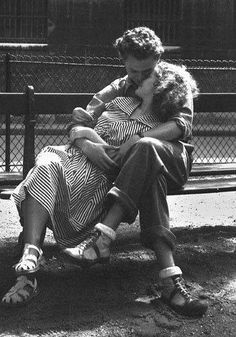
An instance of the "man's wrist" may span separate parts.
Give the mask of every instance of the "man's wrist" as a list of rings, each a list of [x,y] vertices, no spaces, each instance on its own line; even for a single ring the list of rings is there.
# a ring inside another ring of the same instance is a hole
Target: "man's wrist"
[[[84,138],[77,138],[75,141],[75,145],[78,147],[84,152],[86,151],[86,146],[88,142],[88,139]]]
[[[139,131],[141,132],[137,132],[136,135],[140,137],[138,138],[144,138],[145,137],[143,133],[144,132]]]

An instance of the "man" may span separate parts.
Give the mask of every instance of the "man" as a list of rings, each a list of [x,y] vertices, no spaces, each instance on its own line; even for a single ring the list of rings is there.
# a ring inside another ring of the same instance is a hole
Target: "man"
[[[193,96],[194,90],[190,83],[185,85],[184,99],[180,100],[177,109],[173,115],[167,116],[168,97],[168,87],[158,96],[157,107],[164,107],[164,118],[159,126],[143,133],[135,135],[125,146],[121,146],[113,156],[107,152],[105,147],[101,144],[93,143],[86,139],[78,139],[76,143],[93,163],[105,171],[112,171],[121,162],[120,171],[115,181],[114,186],[108,194],[109,211],[102,224],[97,224],[88,239],[83,242],[78,246],[67,250],[67,253],[81,263],[91,264],[106,261],[110,254],[110,245],[116,235],[115,231],[122,220],[131,223],[135,220],[138,210],[140,214],[141,238],[143,245],[154,250],[157,257],[160,268],[159,276],[162,289],[162,299],[172,308],[178,312],[190,316],[202,316],[207,310],[208,304],[204,301],[193,297],[187,290],[183,281],[181,269],[175,265],[173,254],[175,243],[175,235],[170,231],[167,198],[167,192],[169,188],[177,188],[183,186],[188,178],[191,167],[191,152],[187,143],[192,131],[193,103]],[[115,81],[95,95],[87,108],[90,116],[86,119],[75,112],[73,118],[75,123],[91,125],[91,117],[96,120],[102,112],[104,104],[119,96],[135,96],[135,92],[140,84],[160,65],[160,83],[164,82],[164,72],[160,60],[161,55],[164,51],[160,40],[153,31],[146,27],[138,27],[125,32],[122,37],[118,38],[114,45],[123,61],[128,75]]]

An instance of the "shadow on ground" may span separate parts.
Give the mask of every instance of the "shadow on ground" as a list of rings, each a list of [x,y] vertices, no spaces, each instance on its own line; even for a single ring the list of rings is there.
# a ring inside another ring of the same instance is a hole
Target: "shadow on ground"
[[[153,289],[152,285],[156,283],[158,267],[152,252],[144,250],[138,242],[138,233],[124,227],[120,230],[117,242],[113,249],[111,264],[102,266],[95,266],[86,270],[68,264],[61,256],[52,241],[46,243],[44,250],[46,261],[38,275],[40,294],[28,306],[16,309],[0,308],[0,336],[67,336],[121,336],[125,337],[130,336],[198,336],[207,335],[217,337],[225,336],[230,337],[236,335],[235,317],[236,313],[236,229],[232,227],[201,228],[196,230],[180,229],[175,231],[179,244],[175,253],[176,261],[183,271],[187,282],[187,286],[209,300],[210,305],[208,314],[200,319],[191,319],[177,315],[161,303]],[[0,289],[1,297],[12,284],[14,274],[10,267],[15,261],[14,250],[16,238],[12,236],[1,243],[0,252],[0,268],[1,272]]]

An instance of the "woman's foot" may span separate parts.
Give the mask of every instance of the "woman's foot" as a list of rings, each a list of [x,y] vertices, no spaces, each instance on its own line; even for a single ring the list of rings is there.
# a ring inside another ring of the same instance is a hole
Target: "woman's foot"
[[[39,291],[38,290],[37,282],[36,278],[31,279],[31,280],[25,276],[19,276],[16,281],[16,284],[6,293],[2,299],[1,303],[3,306],[12,307],[16,307],[24,305],[30,301],[37,295]]]
[[[178,313],[186,315],[186,316],[195,317],[201,316],[206,313],[208,308],[208,304],[206,300],[197,298],[190,293],[187,289],[185,285],[184,279],[182,277],[182,272],[180,268],[176,266],[164,269],[160,271],[160,277],[162,288],[162,294],[161,299],[167,304],[174,310]]]
[[[41,249],[34,245],[28,244],[27,242],[24,247],[23,254],[19,262],[12,267],[15,269],[16,274],[20,275],[31,274],[29,273],[34,273],[39,270],[40,266],[40,263],[42,259],[43,253]]]
[[[105,263],[109,262],[110,256],[110,246],[111,242],[115,240],[116,234],[114,230],[107,226],[100,223],[95,226],[95,228],[87,238],[81,243],[77,246],[73,248],[65,248],[63,251],[66,255],[71,257],[76,263],[81,265],[88,266],[98,263]]]

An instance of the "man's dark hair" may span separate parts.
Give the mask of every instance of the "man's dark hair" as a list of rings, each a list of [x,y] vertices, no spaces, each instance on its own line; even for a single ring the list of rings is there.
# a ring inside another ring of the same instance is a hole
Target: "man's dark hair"
[[[133,29],[125,31],[123,35],[115,41],[114,46],[118,52],[120,57],[124,60],[130,55],[140,60],[145,59],[151,56],[152,57],[158,60],[164,51],[160,38],[156,35],[154,31],[147,27],[138,27]]]

